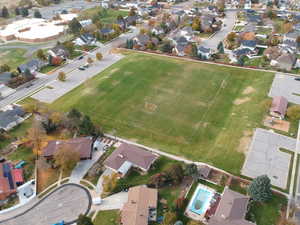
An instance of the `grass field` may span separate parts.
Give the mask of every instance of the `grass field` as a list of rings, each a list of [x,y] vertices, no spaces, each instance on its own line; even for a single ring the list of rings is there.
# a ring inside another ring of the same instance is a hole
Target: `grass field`
[[[117,210],[110,210],[106,211],[99,211],[94,221],[93,221],[95,225],[118,225],[119,211]]]
[[[18,66],[26,61],[26,57],[24,56],[27,50],[19,48],[15,48],[13,49],[0,49],[0,66],[1,64],[5,64],[9,65],[12,70],[16,69]]]
[[[115,129],[116,135],[124,137],[152,147],[191,159],[203,161],[237,174],[239,173],[244,160],[244,153],[250,141],[253,128],[261,126],[264,109],[260,105],[266,97],[274,75],[270,73],[224,67],[142,54],[130,54],[96,77],[65,95],[51,105],[55,109],[65,111],[75,108],[91,116],[94,121],[103,127],[106,132],[110,132]]]

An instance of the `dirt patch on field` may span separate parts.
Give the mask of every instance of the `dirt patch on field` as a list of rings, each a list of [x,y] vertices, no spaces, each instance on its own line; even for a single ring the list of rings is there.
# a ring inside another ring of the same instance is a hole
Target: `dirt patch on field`
[[[242,94],[245,95],[250,94],[256,91],[253,87],[250,86],[246,87],[246,88],[243,92]]]
[[[3,57],[7,55],[9,51],[2,51],[4,52],[0,52],[0,57]]]
[[[112,80],[112,85],[115,86],[116,86],[121,82],[118,80],[114,80],[113,82]]]
[[[236,105],[240,105],[249,101],[250,101],[251,98],[250,97],[246,97],[244,98],[240,98],[236,99],[233,103]]]
[[[207,122],[199,122],[195,124],[194,127],[196,130],[202,127],[205,128],[207,127],[209,123]]]
[[[198,106],[207,107],[208,105],[208,104],[202,101],[195,101],[194,104]]]
[[[125,76],[132,75],[134,73],[130,71],[125,71],[124,74]]]
[[[238,152],[245,153],[247,152],[252,139],[252,132],[249,130],[247,130],[243,132],[243,136],[240,140],[240,142],[238,148]]]
[[[224,89],[225,88],[227,84],[226,80],[223,80],[221,84],[221,88]]]
[[[111,70],[110,70],[108,75],[110,75],[114,74],[114,73],[119,71],[119,68],[115,68]]]
[[[155,112],[157,108],[157,105],[152,103],[146,102],[145,103],[144,108],[149,112]]]

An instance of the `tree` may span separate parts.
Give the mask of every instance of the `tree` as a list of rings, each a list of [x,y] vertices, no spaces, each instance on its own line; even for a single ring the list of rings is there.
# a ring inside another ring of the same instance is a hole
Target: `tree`
[[[281,26],[284,26],[282,28],[284,33],[288,33],[288,32],[292,31],[293,27],[293,24],[290,22],[286,22],[288,23],[285,23]]]
[[[199,176],[198,169],[196,165],[194,164],[188,164],[185,169],[185,175],[193,177],[193,179],[197,179]]]
[[[165,171],[165,173],[169,180],[174,184],[178,184],[182,181],[184,174],[183,168],[182,167],[180,163],[176,163],[174,164]]]
[[[294,106],[290,106],[287,110],[287,114],[288,118],[294,121],[299,120],[300,120],[300,105],[292,105]]]
[[[228,34],[227,37],[228,41],[232,42],[235,41],[236,35],[236,33],[232,32]]]
[[[35,10],[34,13],[34,18],[42,18],[42,16],[39,10]]]
[[[21,8],[20,11],[20,15],[21,13],[22,17],[26,17],[30,14],[29,13],[27,8]]]
[[[54,154],[54,161],[55,165],[60,167],[63,171],[68,171],[72,169],[76,166],[77,162],[79,162],[80,158],[80,153],[69,146],[70,145],[65,144],[61,144],[58,149]]]
[[[103,177],[103,191],[109,193],[111,193],[117,185],[118,178],[118,174],[116,173],[114,173],[109,176],[109,175]]]
[[[198,55],[198,49],[196,44],[194,42],[192,45],[192,49],[191,56],[193,57],[197,57]]]
[[[2,9],[2,14],[1,14],[3,18],[8,18],[9,16],[9,12],[6,6],[5,5]]]
[[[272,195],[271,186],[271,182],[267,175],[263,175],[256,177],[249,186],[248,191],[248,192],[250,196],[254,201],[263,202],[264,202],[271,199]]]
[[[220,54],[224,54],[224,48],[223,43],[224,42],[220,41],[217,47],[218,50]]]
[[[15,9],[15,14],[16,16],[20,15],[20,9],[21,8],[17,7]]]
[[[199,18],[200,17],[195,17],[192,24],[192,29],[196,31],[200,31],[201,29],[201,22]]]
[[[99,52],[97,52],[96,55],[96,59],[99,61],[101,61],[103,57],[103,55]]]
[[[27,137],[32,143],[33,145],[33,151],[37,158],[40,153],[41,153],[42,147],[42,142],[44,138],[45,134],[45,130],[42,128],[41,124],[38,120],[34,119],[32,127],[28,130]]]
[[[34,76],[28,68],[26,68],[24,74],[25,78],[28,80],[30,80],[34,78]]]
[[[76,109],[75,108],[71,109],[71,110],[68,114],[68,118],[73,119],[75,119],[80,120],[82,116],[82,114]]]
[[[129,16],[135,16],[136,15],[136,11],[135,8],[131,8],[129,14]]]
[[[90,217],[89,217],[85,215],[80,214],[76,223],[78,225],[94,225]]]
[[[61,71],[62,72],[59,72],[58,76],[58,80],[63,82],[66,81],[66,74],[65,73]]]
[[[4,64],[0,66],[0,72],[6,72],[10,71],[10,67],[6,64]]]
[[[75,34],[79,34],[81,29],[82,29],[82,26],[76,18],[73,18],[70,22],[68,26],[69,26],[69,29],[71,33]]]
[[[176,213],[169,211],[164,214],[163,225],[172,225],[176,222],[177,218]]]
[[[173,48],[170,42],[168,41],[164,41],[161,47],[161,51],[167,53],[171,53],[172,52],[172,48]]]
[[[47,119],[47,120],[42,122],[42,125],[46,132],[46,134],[49,134],[54,132],[55,130],[56,132],[57,126],[58,128],[57,124],[52,121],[52,119]]]
[[[46,57],[42,49],[39,49],[37,52],[37,57],[41,60],[46,60]]]
[[[75,46],[73,42],[71,41],[67,41],[63,43],[63,46],[66,48],[70,55],[72,55],[73,54],[75,50]]]
[[[79,130],[80,134],[85,135],[95,135],[95,132],[96,130],[94,125],[90,119],[90,117],[86,115],[85,115],[82,120],[79,126]]]
[[[88,57],[87,62],[88,64],[92,64],[93,63],[93,59],[90,57]]]

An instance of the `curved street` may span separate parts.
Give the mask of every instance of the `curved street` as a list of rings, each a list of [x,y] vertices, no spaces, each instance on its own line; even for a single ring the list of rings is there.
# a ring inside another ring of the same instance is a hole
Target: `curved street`
[[[55,190],[50,194],[41,200],[35,202],[29,207],[23,207],[19,209],[0,215],[0,224],[7,225],[27,225],[31,224],[46,225],[54,224],[59,222],[63,220],[66,224],[70,224],[74,223],[77,218],[79,214],[87,214],[90,210],[92,202],[91,196],[88,190],[81,186],[76,184],[66,184],[61,186]]]

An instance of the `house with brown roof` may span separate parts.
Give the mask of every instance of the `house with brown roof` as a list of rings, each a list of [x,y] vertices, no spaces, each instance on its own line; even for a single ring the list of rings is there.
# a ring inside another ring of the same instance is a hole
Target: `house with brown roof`
[[[270,115],[275,117],[283,119],[285,116],[287,110],[288,102],[286,98],[282,96],[277,96],[273,98],[272,104],[270,110]]]
[[[122,176],[126,175],[130,168],[135,167],[145,172],[147,172],[158,157],[158,155],[145,150],[136,146],[125,143],[123,143],[103,162],[106,167],[111,169]]]
[[[137,186],[129,189],[128,196],[128,201],[124,205],[121,212],[121,225],[148,225],[148,221],[156,221],[156,212],[158,196],[158,191],[155,189],[149,188],[145,186]]]
[[[255,225],[255,223],[246,220],[245,217],[247,212],[247,208],[249,201],[249,197],[233,191],[226,187],[223,193],[217,209],[216,212],[213,217],[210,218],[208,225]]]
[[[94,142],[92,137],[78,137],[80,138],[75,138],[68,140],[55,140],[49,141],[47,145],[43,150],[42,156],[43,156],[47,159],[52,159],[55,153],[55,152],[59,151],[62,147],[63,146],[65,146],[78,152],[79,152],[81,160],[90,159],[92,158],[92,152],[93,142]]]

